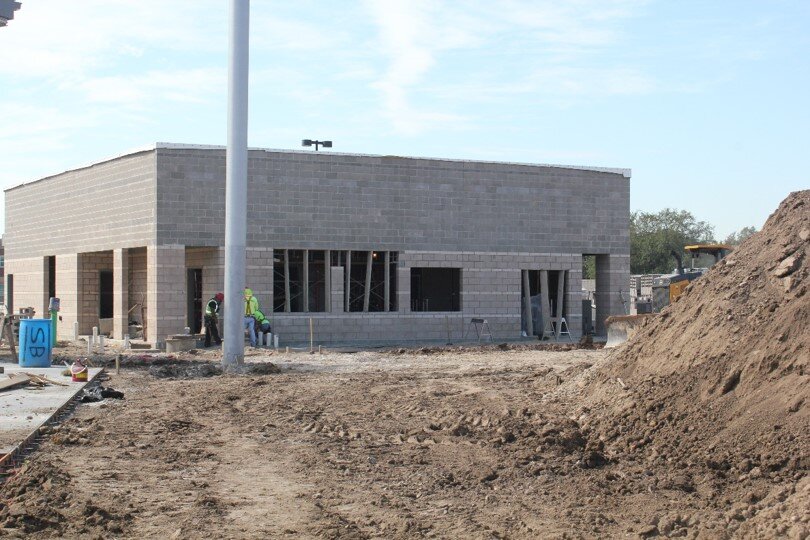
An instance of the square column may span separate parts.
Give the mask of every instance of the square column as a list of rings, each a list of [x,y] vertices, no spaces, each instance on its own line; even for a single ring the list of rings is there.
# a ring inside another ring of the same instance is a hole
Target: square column
[[[129,250],[126,248],[113,249],[113,339],[123,339],[128,332],[129,320]]]
[[[186,324],[186,286],[185,245],[164,245],[162,246],[147,246],[147,340],[156,344],[165,342],[166,336],[182,332]]]
[[[565,296],[565,316],[569,331],[574,339],[575,338],[582,335],[582,256],[577,256],[566,275]]]
[[[396,269],[397,277],[397,290],[396,294],[397,298],[397,311],[404,313],[411,313],[411,271],[410,267],[401,267],[398,265]],[[462,309],[464,306],[463,301],[462,303]]]
[[[629,303],[630,255],[596,255],[596,289],[595,293],[596,313],[596,318],[595,322],[596,334],[602,336],[606,335],[605,319],[611,315],[622,315],[626,314],[623,300]]]
[[[273,311],[273,258],[274,252],[272,248],[258,248],[248,247],[246,251],[246,280],[245,287],[251,288],[259,303],[259,308],[268,318]],[[240,308],[240,315],[244,310],[244,304]]]
[[[57,295],[60,299],[60,313],[61,321],[57,326],[57,337],[61,339],[72,340],[75,321],[80,321],[80,334],[83,330],[79,316],[80,312],[80,307],[83,303],[83,294],[81,286],[82,269],[81,258],[77,252],[73,254],[57,255],[55,264],[56,270],[56,287]]]
[[[344,268],[341,266],[330,267],[331,291],[331,313],[341,313],[345,310],[344,303]]]

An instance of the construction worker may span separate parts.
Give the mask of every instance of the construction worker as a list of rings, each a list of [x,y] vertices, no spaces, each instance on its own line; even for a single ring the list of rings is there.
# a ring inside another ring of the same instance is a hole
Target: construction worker
[[[249,288],[245,288],[244,295],[245,302],[244,315],[244,328],[248,329],[249,335],[250,345],[255,347],[257,343],[256,329],[256,320],[254,317],[254,313],[259,310],[259,302],[253,295],[253,291]]]
[[[218,326],[218,317],[224,298],[223,292],[217,292],[214,297],[209,300],[206,306],[204,317],[205,336],[204,345],[206,348],[211,346],[211,342],[212,338],[217,345],[221,345],[222,341],[219,335]]]
[[[269,321],[261,310],[258,309],[254,311],[253,317],[255,320],[255,330],[258,338],[258,333],[267,333],[271,331],[271,325]]]

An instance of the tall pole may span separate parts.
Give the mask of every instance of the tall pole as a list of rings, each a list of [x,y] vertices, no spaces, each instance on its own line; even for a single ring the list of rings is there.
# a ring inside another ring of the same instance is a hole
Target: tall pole
[[[249,0],[230,0],[228,107],[228,122],[226,164],[225,293],[225,310],[223,367],[235,366],[244,363],[244,343],[243,324],[246,251],[247,167],[248,160],[247,139],[248,106],[249,26]]]

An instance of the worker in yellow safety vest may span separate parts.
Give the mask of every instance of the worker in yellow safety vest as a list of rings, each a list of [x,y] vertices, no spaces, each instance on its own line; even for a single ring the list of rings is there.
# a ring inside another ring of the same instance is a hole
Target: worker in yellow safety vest
[[[245,304],[244,309],[244,328],[248,329],[250,342],[251,346],[255,347],[257,343],[256,330],[255,331],[256,321],[254,315],[259,309],[259,302],[253,295],[253,291],[249,288],[245,288],[244,293]]]

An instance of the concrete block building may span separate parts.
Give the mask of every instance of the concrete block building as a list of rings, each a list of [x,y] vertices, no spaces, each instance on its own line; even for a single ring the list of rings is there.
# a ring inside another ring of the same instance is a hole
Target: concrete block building
[[[601,334],[606,315],[624,313],[622,294],[629,280],[629,169],[618,169],[260,149],[249,150],[247,280],[283,342],[308,341],[311,318],[316,343],[462,339],[472,318],[486,319],[496,339],[514,339],[530,328],[530,297],[541,297],[546,321],[564,318],[575,339],[582,329],[581,287],[583,256],[596,256],[596,329]],[[121,339],[133,323],[145,326],[146,340],[158,343],[187,326],[199,331],[204,302],[223,287],[224,255],[225,148],[221,147],[160,143],[153,146],[5,190],[5,303],[10,310],[31,306],[44,315],[50,297],[61,298],[60,338],[70,337],[76,320],[83,335],[97,325]]]

